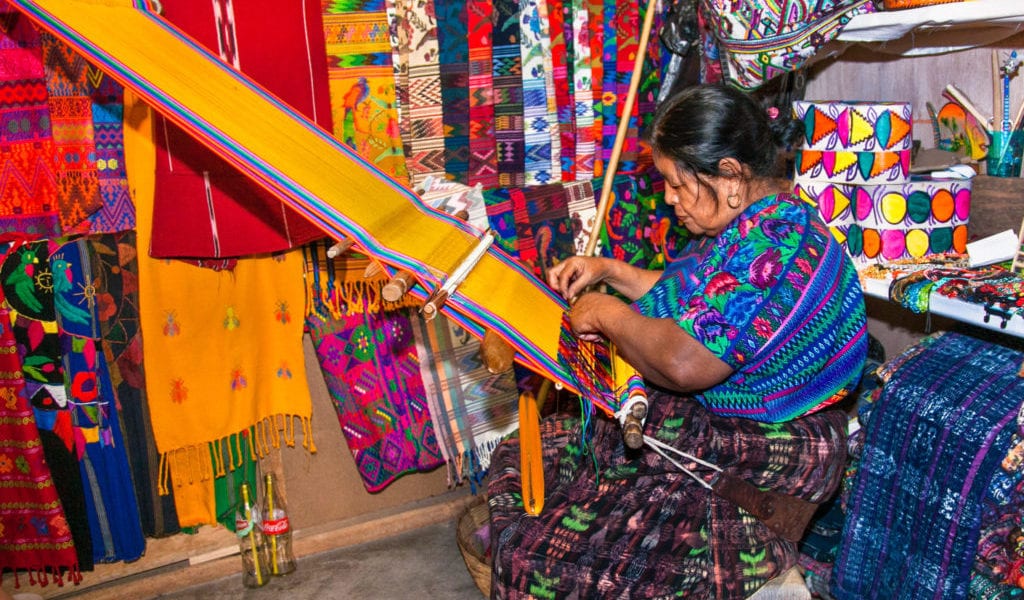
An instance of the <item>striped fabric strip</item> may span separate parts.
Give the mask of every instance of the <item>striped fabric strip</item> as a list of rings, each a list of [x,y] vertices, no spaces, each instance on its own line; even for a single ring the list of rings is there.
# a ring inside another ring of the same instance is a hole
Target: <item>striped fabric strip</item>
[[[470,151],[467,183],[471,185],[479,183],[484,189],[498,187],[497,150],[495,136],[493,92],[493,60],[492,56],[493,6],[491,2],[474,2],[468,4],[469,86],[469,147]]]
[[[615,70],[616,102],[615,111],[617,115],[616,130],[623,119],[629,123],[622,147],[617,172],[626,173],[634,173],[636,168],[638,133],[638,102],[634,102],[630,112],[627,116],[623,112],[638,50],[639,32],[639,16],[637,4],[633,2],[622,2],[617,4],[617,13],[615,21],[616,41],[615,58]]]
[[[433,2],[409,3],[405,6],[407,27],[410,35],[408,49],[408,109],[409,127],[408,136],[402,135],[406,146],[407,164],[413,185],[419,185],[427,176],[444,177],[445,169],[445,153],[438,39],[435,18],[427,10],[433,10]]]
[[[523,73],[519,39],[520,33],[519,8],[517,0],[494,0],[493,61],[493,98],[499,186],[511,187],[526,185],[522,81]]]
[[[408,92],[408,55],[410,34],[408,21],[405,17],[404,9],[400,10],[396,0],[385,0],[385,10],[389,24],[388,31],[390,43],[392,50],[392,68],[395,87],[395,109],[397,114],[400,139],[407,140],[410,134],[410,122],[408,114],[409,99]]]
[[[602,90],[600,108],[602,115],[599,159],[606,165],[610,158],[614,144],[618,123],[618,117],[617,112],[620,100],[618,84],[617,33],[617,21],[619,14],[617,0],[603,0],[603,8],[597,14],[603,17],[597,21],[602,26],[601,51],[600,55],[603,69],[602,78]]]
[[[411,292],[421,298],[426,295],[424,286],[437,286],[442,275],[451,272],[478,242],[478,232],[457,219],[427,210],[414,195],[240,73],[228,67],[156,15],[107,0],[11,0],[44,28],[55,32],[98,65],[255,180],[329,235],[352,238],[371,256],[391,266],[412,271],[421,282]],[[575,390],[557,359],[558,332],[565,303],[506,253],[492,247],[444,307],[445,314],[479,337],[490,328],[518,350],[517,358],[523,365]],[[252,122],[265,126],[253,129]]]
[[[437,32],[440,60],[440,77],[442,104],[445,168],[448,177],[460,182],[468,181],[469,153],[469,76],[468,17],[466,3],[460,0],[433,0],[437,17]]]
[[[549,32],[551,44],[552,77],[556,107],[557,128],[560,150],[558,159],[561,171],[561,181],[575,181],[575,151],[574,89],[571,83],[572,63],[568,60],[573,53],[571,11],[571,6],[564,0],[549,0]]]
[[[90,79],[95,85],[92,91],[92,115],[99,188],[103,206],[88,217],[90,233],[112,233],[135,229],[135,206],[130,196],[124,163],[123,132],[124,113],[123,98],[123,88],[114,80],[97,69],[98,80]]]
[[[549,182],[561,182],[561,155],[555,84],[553,77],[553,50],[551,46],[549,7],[546,0],[537,0],[539,24],[541,28],[540,40],[544,72],[544,84],[546,103],[546,125],[550,143],[550,150],[551,176]]]
[[[572,76],[575,128],[575,179],[586,180],[593,177],[595,144],[595,132],[594,127],[595,111],[594,92],[595,80],[592,69],[591,31],[587,0],[571,0],[572,20],[572,51],[570,55],[573,59]]]
[[[88,226],[87,218],[102,207],[97,166],[94,159],[95,149],[89,77],[102,76],[78,54],[56,37],[44,31],[41,35],[43,64],[45,69],[55,154],[57,158],[57,205],[63,234],[86,233]]]
[[[552,171],[552,139],[550,133],[551,120],[549,113],[546,80],[549,74],[545,64],[546,48],[545,44],[547,25],[541,15],[540,5],[546,5],[546,0],[524,0],[520,5],[522,80],[525,156],[526,185],[546,184],[552,181],[555,175]]]

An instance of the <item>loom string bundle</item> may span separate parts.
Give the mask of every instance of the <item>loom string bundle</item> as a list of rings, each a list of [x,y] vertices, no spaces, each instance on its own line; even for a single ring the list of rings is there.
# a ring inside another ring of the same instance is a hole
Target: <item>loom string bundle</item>
[[[564,313],[560,333],[558,359],[574,381],[579,392],[582,425],[581,444],[583,453],[588,453],[596,460],[590,446],[593,422],[592,418],[596,407],[622,424],[633,403],[642,402],[646,407],[647,399],[646,387],[641,375],[616,353],[615,347],[606,342],[600,343],[581,340],[572,333],[568,313]],[[677,449],[645,433],[642,437],[644,445],[703,486],[712,490],[711,485],[691,469],[685,466],[680,460],[705,467],[717,473],[722,473],[722,469],[716,465]],[[600,471],[595,461],[595,471]]]

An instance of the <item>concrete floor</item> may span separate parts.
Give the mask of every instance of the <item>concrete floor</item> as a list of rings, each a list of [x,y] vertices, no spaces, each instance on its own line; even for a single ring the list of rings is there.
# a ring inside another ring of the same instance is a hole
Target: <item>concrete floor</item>
[[[387,538],[300,558],[295,573],[273,579],[264,587],[257,589],[243,589],[240,574],[205,584],[172,591],[154,597],[169,600],[206,600],[287,598],[291,600],[322,599],[396,600],[433,598],[449,600],[481,600],[483,596],[471,577],[456,542],[456,522],[450,521],[428,526]]]

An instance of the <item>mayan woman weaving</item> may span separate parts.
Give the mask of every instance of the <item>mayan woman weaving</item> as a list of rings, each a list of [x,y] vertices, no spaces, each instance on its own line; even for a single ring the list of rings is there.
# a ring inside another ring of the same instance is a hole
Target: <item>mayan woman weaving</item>
[[[773,512],[803,509],[827,500],[838,486],[844,466],[847,416],[834,406],[851,391],[862,366],[867,348],[864,301],[852,262],[809,206],[795,199],[775,177],[777,150],[799,133],[791,120],[767,112],[749,96],[728,87],[698,86],[680,92],[660,105],[648,132],[656,166],[666,181],[665,201],[692,235],[682,256],[662,272],[641,270],[608,258],[573,257],[550,269],[547,282],[570,302],[569,325],[580,340],[607,340],[642,375],[647,390],[646,445],[636,450],[625,446],[619,423],[596,415],[585,432],[579,418],[555,414],[541,423],[546,501],[540,516],[526,516],[522,508],[517,438],[507,440],[493,453],[489,489],[493,560],[493,598],[649,598],[654,597],[743,598],[795,564],[800,530]],[[758,511],[769,494],[776,509]],[[591,291],[603,283],[618,294]]]

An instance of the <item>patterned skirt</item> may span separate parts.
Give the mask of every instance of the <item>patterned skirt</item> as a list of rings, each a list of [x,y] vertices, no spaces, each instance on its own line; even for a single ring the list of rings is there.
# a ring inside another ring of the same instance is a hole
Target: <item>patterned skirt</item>
[[[547,418],[541,423],[545,477],[545,504],[541,516],[526,516],[522,507],[518,438],[507,439],[493,452],[488,495],[491,514],[492,598],[658,598],[662,597],[743,598],[796,563],[798,549],[744,510],[722,498],[647,447],[634,451],[625,447],[618,423],[596,418],[584,448],[579,419],[562,415]],[[757,485],[819,504],[827,500],[837,488],[844,469],[847,417],[839,410],[828,410],[785,423],[772,424],[714,416],[694,400],[652,390],[645,433]],[[713,481],[712,469],[682,462],[705,482]]]

